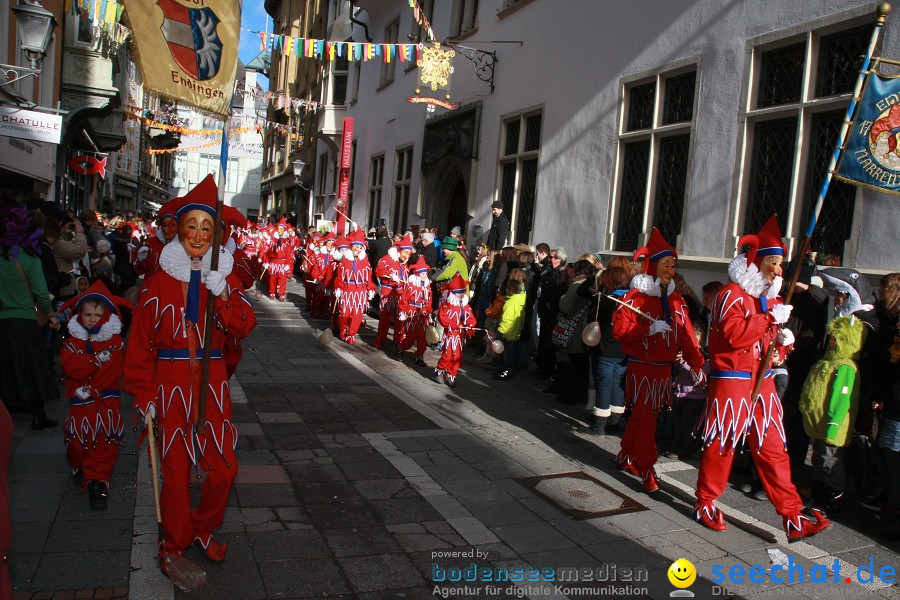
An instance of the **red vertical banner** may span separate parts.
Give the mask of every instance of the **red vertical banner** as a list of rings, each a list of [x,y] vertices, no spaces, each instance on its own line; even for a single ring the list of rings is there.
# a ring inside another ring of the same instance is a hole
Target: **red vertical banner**
[[[336,201],[337,217],[337,234],[342,236],[345,232],[346,224],[346,216],[348,204],[350,179],[352,160],[352,147],[354,120],[352,117],[344,117],[343,124],[339,162],[339,175],[338,179],[339,183]]]

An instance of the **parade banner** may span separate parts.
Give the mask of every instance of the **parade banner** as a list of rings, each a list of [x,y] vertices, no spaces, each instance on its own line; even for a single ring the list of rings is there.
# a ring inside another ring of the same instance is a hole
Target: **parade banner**
[[[223,117],[229,114],[234,85],[241,19],[239,0],[192,0],[182,3],[177,0],[126,0],[125,7],[135,40],[137,58],[146,88],[163,96],[175,99]]]
[[[346,218],[343,213],[346,213],[349,196],[349,190],[352,160],[352,147],[354,120],[352,117],[345,117],[343,121],[342,136],[342,140],[339,159],[339,183],[337,196],[336,200],[338,231],[344,232]]]
[[[868,75],[855,119],[845,142],[840,162],[835,174],[838,179],[854,185],[900,194],[900,111],[900,78],[886,77],[873,70]]]

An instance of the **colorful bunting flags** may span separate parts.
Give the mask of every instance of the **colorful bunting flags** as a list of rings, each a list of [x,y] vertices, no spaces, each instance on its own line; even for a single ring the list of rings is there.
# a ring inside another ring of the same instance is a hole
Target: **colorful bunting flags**
[[[260,51],[280,52],[286,56],[294,56],[332,61],[339,57],[354,61],[362,60],[366,61],[379,59],[386,63],[397,59],[403,62],[415,62],[419,56],[420,48],[418,44],[385,44],[350,42],[334,42],[320,39],[304,38],[296,38],[270,33],[245,30],[255,34],[260,38]]]

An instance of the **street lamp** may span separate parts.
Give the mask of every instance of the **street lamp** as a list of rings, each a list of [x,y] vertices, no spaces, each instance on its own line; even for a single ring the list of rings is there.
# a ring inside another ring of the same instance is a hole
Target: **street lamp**
[[[53,14],[42,7],[39,0],[21,0],[20,4],[11,8],[15,15],[18,35],[21,47],[31,64],[31,68],[0,64],[0,69],[5,79],[2,85],[8,85],[30,76],[37,76],[40,72],[39,65],[46,54],[56,22]]]
[[[303,189],[308,191],[308,188],[301,183],[301,177],[303,170],[305,166],[305,162],[301,159],[297,159],[292,162],[293,171],[294,177],[294,184],[297,185]]]

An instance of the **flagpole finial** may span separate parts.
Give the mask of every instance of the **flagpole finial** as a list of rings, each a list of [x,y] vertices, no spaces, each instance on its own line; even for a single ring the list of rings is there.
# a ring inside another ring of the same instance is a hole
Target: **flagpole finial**
[[[884,1],[879,4],[876,11],[878,15],[878,19],[879,23],[883,25],[885,22],[887,17],[890,13],[892,9],[890,2]]]

